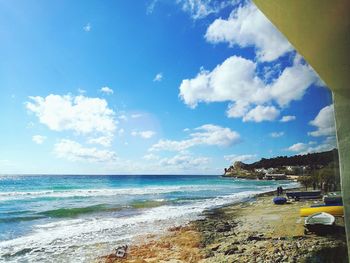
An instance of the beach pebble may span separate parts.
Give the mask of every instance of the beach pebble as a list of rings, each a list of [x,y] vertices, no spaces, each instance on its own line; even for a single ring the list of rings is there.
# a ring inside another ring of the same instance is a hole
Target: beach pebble
[[[238,250],[238,246],[232,245],[230,246],[229,246],[226,250],[224,254],[226,255],[230,255],[235,254]]]

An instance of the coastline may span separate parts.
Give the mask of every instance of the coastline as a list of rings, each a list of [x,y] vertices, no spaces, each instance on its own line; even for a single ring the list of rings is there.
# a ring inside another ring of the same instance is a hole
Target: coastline
[[[309,262],[310,258],[319,260],[314,262],[331,262],[335,259],[339,262],[347,262],[345,234],[341,231],[328,236],[317,236],[313,234],[304,235],[303,218],[299,216],[299,208],[315,204],[315,201],[291,202],[281,206],[274,205],[271,200],[276,191],[271,191],[255,195],[247,200],[205,211],[203,219],[193,221],[183,226],[168,229],[161,237],[149,235],[139,239],[134,245],[130,246],[127,257],[122,259],[112,254],[96,259],[96,262],[127,262],[134,263],[157,262],[289,262]],[[337,225],[344,225],[343,218],[337,218]]]

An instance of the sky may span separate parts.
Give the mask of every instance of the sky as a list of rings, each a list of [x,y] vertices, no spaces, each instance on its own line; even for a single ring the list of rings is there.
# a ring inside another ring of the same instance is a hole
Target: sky
[[[0,0],[0,170],[0,174],[218,174],[235,161],[250,163],[263,158],[311,153],[333,149],[336,145],[332,96],[326,85],[286,39],[250,1],[225,0],[221,1],[210,0],[88,1]]]

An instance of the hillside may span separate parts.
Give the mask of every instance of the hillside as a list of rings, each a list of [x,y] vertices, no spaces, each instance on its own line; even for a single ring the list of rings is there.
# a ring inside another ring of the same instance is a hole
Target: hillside
[[[243,164],[245,169],[250,170],[257,168],[276,168],[284,166],[311,166],[309,167],[325,166],[333,162],[337,163],[339,162],[338,155],[338,149],[332,149],[334,150],[324,152],[316,153],[311,153],[304,155],[296,155],[288,157],[286,156],[280,156],[272,158],[267,159],[263,158],[259,161],[251,164]]]

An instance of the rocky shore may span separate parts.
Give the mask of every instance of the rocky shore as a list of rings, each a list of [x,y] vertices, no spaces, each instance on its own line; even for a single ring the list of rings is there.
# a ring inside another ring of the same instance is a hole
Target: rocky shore
[[[308,206],[315,201],[295,202],[280,206],[274,205],[271,200],[271,194],[265,194],[245,202],[205,212],[205,218],[191,223],[186,226],[170,229],[168,233],[159,238],[146,237],[139,245],[131,247],[126,258],[122,259],[112,254],[98,259],[99,262],[131,262],[135,263],[158,262],[263,262],[347,262],[345,234],[343,227],[344,223],[342,218],[337,218],[337,227],[332,235],[320,236],[313,234],[304,235],[303,218],[299,217],[299,209],[304,206]]]

